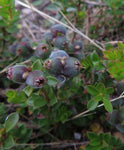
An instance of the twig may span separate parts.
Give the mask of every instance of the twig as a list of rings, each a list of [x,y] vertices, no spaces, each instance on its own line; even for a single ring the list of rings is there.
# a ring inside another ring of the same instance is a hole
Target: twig
[[[12,66],[17,63],[17,60],[13,62],[2,70],[0,72],[0,76],[8,71],[8,68]],[[18,64],[25,64],[30,62],[32,60],[30,59],[29,59],[25,61]]]
[[[109,44],[114,45],[119,43],[123,43],[124,41],[108,41],[110,42],[106,42],[105,44]]]
[[[15,64],[17,61],[17,60],[13,62],[6,67],[2,70],[0,71],[0,75],[3,74],[8,71],[8,68]]]
[[[76,28],[75,27],[73,28],[58,20],[52,17],[41,11],[40,11],[32,5],[30,6],[18,0],[16,0],[17,3],[27,8],[31,9],[39,14],[43,17],[51,22],[56,22],[63,25],[69,29],[79,34],[83,37],[88,40],[94,45],[101,50],[103,51],[106,49],[104,49],[100,46],[97,44],[91,39],[87,36],[81,32]]]
[[[79,142],[80,143],[75,143],[72,141],[61,141],[63,142],[59,142],[45,143],[31,143],[27,144],[29,143],[16,144],[12,147],[23,146],[53,146],[59,148],[73,147],[75,145],[76,146],[85,145],[89,143],[89,141]]]
[[[28,30],[34,41],[36,41],[36,39],[33,33],[32,32],[32,31],[28,25],[25,21],[21,22],[24,24],[27,30]]]
[[[105,4],[103,3],[93,1],[85,0],[83,2],[90,5],[105,6]]]
[[[90,112],[90,110],[87,110],[83,112],[77,115],[76,115],[66,121],[68,121],[73,120],[80,117],[84,117],[86,114]],[[124,98],[124,95],[122,94],[118,97],[110,100],[110,102],[113,102],[119,99]],[[97,108],[99,108],[105,105],[103,103],[97,106]]]

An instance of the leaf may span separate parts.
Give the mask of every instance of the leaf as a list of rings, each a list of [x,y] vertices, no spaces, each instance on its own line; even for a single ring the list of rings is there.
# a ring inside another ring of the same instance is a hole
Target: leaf
[[[29,86],[26,86],[23,90],[27,96],[30,96],[33,91],[33,88]]]
[[[101,101],[103,98],[104,97],[100,94],[96,96],[93,98],[96,102],[97,102]]]
[[[95,86],[89,85],[88,87],[87,85],[87,90],[90,94],[95,96],[95,95],[99,94],[99,92]]]
[[[101,60],[97,53],[94,51],[92,55],[92,58],[93,62],[100,62]]]
[[[88,133],[88,137],[91,141],[92,140],[97,138],[97,134],[93,133],[94,132],[90,132]]]
[[[22,91],[21,90],[18,94],[16,91],[10,90],[6,92],[6,96],[8,97],[7,101],[11,103],[18,103],[19,104],[27,100],[27,98],[24,92]]]
[[[48,85],[53,86],[57,84],[58,82],[58,81],[55,77],[49,76],[47,76],[48,81],[47,82]]]
[[[105,109],[109,112],[112,113],[113,109],[111,102],[110,103],[109,99],[103,98],[103,101]]]
[[[57,103],[57,99],[55,94],[52,88],[53,87],[48,86],[44,86],[44,88],[45,92],[49,95],[47,95],[49,99],[49,105],[52,106],[56,103]]]
[[[5,123],[6,132],[8,132],[12,129],[14,128],[17,123],[19,119],[19,116],[17,112],[13,112],[15,113],[12,113],[8,116],[7,117]]]
[[[36,107],[36,108],[45,106],[47,103],[47,99],[46,101],[42,95],[40,95],[32,94],[31,97],[28,98],[27,103],[28,105]]]
[[[108,94],[112,94],[114,92],[113,88],[109,87],[110,88],[106,88],[107,95]]]
[[[41,72],[42,66],[40,59],[38,59],[33,63],[32,70],[40,70]]]
[[[14,146],[15,143],[12,136],[10,135],[8,138],[3,141],[3,148],[5,149],[9,149]]]
[[[88,102],[88,106],[87,106],[90,111],[94,110],[97,106],[98,104],[98,102],[93,100],[91,100]]]

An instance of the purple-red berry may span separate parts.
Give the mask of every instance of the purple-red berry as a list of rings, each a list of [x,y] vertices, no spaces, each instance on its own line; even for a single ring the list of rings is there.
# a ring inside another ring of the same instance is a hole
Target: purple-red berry
[[[73,77],[79,74],[81,66],[79,60],[78,59],[73,57],[68,57],[70,58],[66,58],[64,61],[64,65],[63,74],[64,75],[67,77]]]
[[[64,36],[57,36],[59,37],[55,37],[57,38],[55,39],[53,44],[54,46],[55,47],[56,47],[63,50],[66,49],[68,49],[69,43],[68,39]]]
[[[41,58],[44,59],[48,58],[49,55],[51,51],[50,47],[46,44],[44,43],[40,43],[37,47],[35,54],[36,56]]]
[[[49,45],[53,45],[52,44],[54,38],[52,33],[50,32],[46,32],[48,33],[45,33],[44,32],[43,37],[47,44],[48,43]]]
[[[57,75],[61,74],[62,69],[63,71],[63,66],[61,62],[61,56],[60,58],[54,57],[56,58],[51,58],[47,59],[44,63],[44,68],[46,68],[46,69],[50,74]]]
[[[15,82],[18,83],[24,83],[29,72],[30,71],[29,68],[25,67],[27,66],[21,65],[17,65],[10,67],[8,70],[8,76],[7,74],[8,79],[10,79]]]
[[[31,72],[30,72],[26,80],[26,84],[35,88],[42,88],[46,82],[46,80],[43,74],[44,73],[38,70],[36,70]]]

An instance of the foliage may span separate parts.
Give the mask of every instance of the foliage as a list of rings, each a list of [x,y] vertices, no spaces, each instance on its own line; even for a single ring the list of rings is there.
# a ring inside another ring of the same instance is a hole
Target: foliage
[[[0,0],[0,46],[2,49],[0,65],[2,72],[0,75],[4,73],[4,68],[9,64],[8,73],[8,80],[3,75],[0,80],[1,86],[4,90],[1,97],[0,108],[0,145],[1,149],[9,149],[30,150],[35,149],[39,150],[48,148],[42,145],[44,144],[63,140],[70,140],[78,142],[82,141],[89,140],[89,144],[84,146],[86,150],[100,150],[105,149],[110,150],[115,149],[120,150],[124,148],[124,144],[119,140],[110,135],[117,130],[122,133],[124,133],[124,116],[123,118],[124,106],[123,99],[118,99],[123,97],[123,91],[124,85],[123,81],[124,75],[123,71],[124,67],[124,43],[120,43],[116,46],[106,45],[106,50],[103,52],[91,45],[86,46],[83,39],[76,37],[75,33],[70,33],[63,25],[46,25],[43,19],[42,26],[49,27],[49,31],[42,35],[42,39],[32,42],[32,40],[23,37],[15,41],[13,34],[17,34],[19,13],[15,8],[14,0]],[[107,1],[102,0],[101,4],[97,3],[93,6],[84,1],[76,0],[69,1],[59,0],[49,4],[46,8],[46,11],[55,13],[61,10],[78,29],[83,30],[88,30],[87,35],[95,39],[103,34],[102,29],[106,28],[110,30],[119,28],[120,21],[119,17],[122,17],[122,7],[123,3],[121,0]],[[91,14],[91,10],[97,9],[101,12],[94,16],[96,23],[90,24],[88,29],[86,29],[86,23]],[[101,123],[103,133],[95,134],[91,127],[97,122]],[[43,5],[42,1],[38,0],[31,3],[35,6]],[[60,18],[65,23],[66,19],[57,13],[56,18]],[[110,36],[104,33],[105,37],[102,37],[102,41]],[[111,16],[112,19],[103,22],[103,19],[107,20]],[[16,68],[15,66],[20,66],[21,64],[21,69]],[[118,101],[112,103],[113,98]],[[106,133],[103,131],[111,132],[111,134]],[[93,131],[87,134],[88,130]],[[104,9],[100,8],[103,4]],[[79,135],[78,139],[75,135]],[[82,117],[79,117],[82,112]],[[116,99],[117,95],[120,97]],[[15,69],[13,74],[13,68]],[[15,65],[15,60],[17,64]],[[91,111],[91,113],[86,113]]]
[[[90,138],[90,143],[86,146],[86,150],[96,150],[94,149],[99,150],[106,150],[104,149],[111,150],[113,149],[120,150],[124,148],[124,146],[121,142],[120,139],[116,139],[108,133],[101,133],[98,135],[94,133],[90,133],[89,131],[88,136],[89,140]]]
[[[9,1],[11,0],[5,0],[7,1],[1,0],[0,3],[0,7],[1,5],[0,10],[0,40],[1,38],[0,43],[1,51],[6,48],[6,44],[7,44],[11,43],[14,39],[13,36],[10,35],[13,33],[17,33],[18,29],[17,28],[17,24],[19,17],[19,12],[15,10],[15,1],[13,0]]]

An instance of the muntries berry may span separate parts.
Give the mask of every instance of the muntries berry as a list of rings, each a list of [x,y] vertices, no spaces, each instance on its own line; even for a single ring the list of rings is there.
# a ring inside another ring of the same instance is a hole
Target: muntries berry
[[[75,53],[77,51],[81,51],[83,47],[82,41],[78,40],[79,41],[75,41],[73,44],[73,46]]]
[[[46,82],[46,80],[43,74],[44,73],[38,70],[33,70],[35,71],[30,72],[26,80],[26,84],[33,87],[34,88],[42,88]]]
[[[78,59],[73,57],[68,57],[70,58],[66,58],[64,64],[65,62],[64,66],[63,73],[64,76],[69,77],[73,77],[77,75],[80,71],[80,67],[81,67],[80,63]]]
[[[24,37],[23,37],[20,42],[20,45],[22,45],[26,47],[28,49],[32,49],[31,44],[31,42],[28,38]]]
[[[32,49],[30,41],[26,38],[23,38],[20,42],[16,42],[9,47],[9,50],[12,55],[20,56],[18,55],[20,55],[24,57],[25,58],[27,58],[31,56],[34,52],[34,50]]]
[[[73,44],[73,56],[79,59],[80,61],[82,59],[84,55],[83,52],[83,46],[82,41],[78,40],[79,41],[75,41]]]
[[[18,43],[16,42],[14,43],[13,44],[9,46],[9,51],[12,55],[16,55],[16,50],[18,46]]]
[[[29,68],[25,67],[27,66],[21,65],[17,65],[10,67],[8,70],[8,76],[7,74],[8,79],[10,79],[17,83],[24,83],[29,72]]]
[[[35,54],[37,57],[41,57],[43,59],[49,58],[48,57],[51,51],[48,45],[44,43],[42,43],[38,45],[36,50]]]
[[[51,45],[52,45],[53,39],[54,38],[52,33],[50,32],[46,32],[48,33],[44,33],[43,36],[43,37],[46,42],[47,43]]]
[[[69,43],[68,39],[64,36],[60,37],[62,36],[57,36],[59,37],[55,37],[57,38],[55,39],[53,44],[54,46],[55,47],[56,47],[63,50],[66,49],[68,49]]]
[[[53,75],[57,75],[61,74],[61,72],[63,69],[63,64],[61,62],[61,56],[60,58],[54,57],[56,58],[51,58],[47,59],[44,63],[44,68],[46,68],[46,69],[49,73]]]
[[[63,50],[56,50],[52,51],[49,57],[49,58],[62,57],[69,57],[69,55]]]
[[[66,30],[65,26],[64,26],[60,24],[55,24],[57,25],[53,25],[51,28],[51,31],[54,37],[66,35]]]

